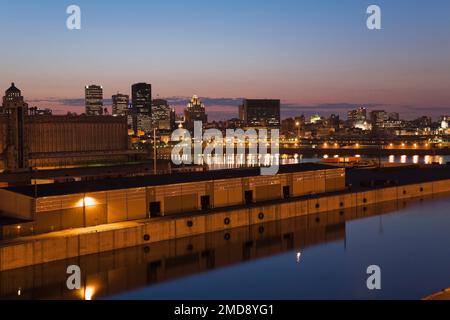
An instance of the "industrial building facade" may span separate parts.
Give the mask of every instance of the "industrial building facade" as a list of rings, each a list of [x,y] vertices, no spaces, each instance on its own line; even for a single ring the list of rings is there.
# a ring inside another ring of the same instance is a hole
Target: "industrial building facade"
[[[100,116],[38,116],[26,116],[24,127],[24,152],[27,156],[24,168],[59,167],[90,164],[99,162],[128,161],[129,150],[127,122],[125,117]],[[3,162],[0,168],[14,170],[14,166],[8,166],[8,159],[5,154],[8,146],[8,117],[0,115],[0,154],[4,154],[2,158]]]
[[[214,209],[230,208],[261,203],[268,201],[343,190],[345,186],[345,169],[315,164],[283,166],[278,175],[270,177],[259,175],[259,171],[253,169],[181,174],[176,176],[140,177],[77,183],[19,187],[0,189],[0,215],[25,221],[21,225],[21,235],[46,233],[59,230],[100,225],[119,222],[175,215],[184,213],[203,212]],[[4,233],[17,232],[13,227]]]
[[[0,109],[0,170],[6,170],[12,172],[43,167],[61,167],[75,165],[84,165],[96,163],[124,162],[128,160],[131,153],[128,140],[128,127],[126,117],[73,115],[41,115],[28,112],[28,107],[20,91],[13,85],[7,90],[3,99],[3,105]]]

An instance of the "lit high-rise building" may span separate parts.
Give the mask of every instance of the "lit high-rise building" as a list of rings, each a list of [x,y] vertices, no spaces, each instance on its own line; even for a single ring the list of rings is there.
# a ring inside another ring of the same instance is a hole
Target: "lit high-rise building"
[[[187,107],[184,112],[185,118],[185,129],[189,130],[193,130],[194,128],[194,122],[199,121],[203,123],[204,124],[206,124],[208,120],[206,113],[204,104],[201,101],[197,95],[194,95],[191,100],[188,104]]]
[[[372,125],[372,129],[376,130],[376,129],[385,127],[384,126],[384,123],[389,120],[389,115],[386,111],[382,110],[375,110],[371,112],[370,116]]]
[[[152,105],[152,117],[154,126],[159,130],[173,130],[175,123],[175,114],[174,116],[175,111],[171,108],[166,100],[160,99],[154,99]]]
[[[358,128],[362,130],[367,130],[371,127],[368,121],[367,120],[367,109],[363,107],[353,110],[349,111],[348,114],[348,121],[351,126],[355,128]]]
[[[353,122],[351,123],[363,122],[367,120],[367,109],[363,107],[360,107],[360,108],[353,110],[349,111],[348,114],[348,121]]]
[[[324,119],[323,117],[318,114],[315,114],[310,117],[310,123],[315,124],[323,121]]]
[[[450,118],[449,116],[441,116],[440,119],[440,125],[441,129],[445,129],[445,130],[449,128]]]
[[[137,134],[139,130],[145,133],[149,133],[152,128],[151,108],[152,110],[152,88],[151,84],[143,83],[138,83],[133,85],[132,86],[132,105],[133,125],[133,129]]]
[[[129,97],[130,96],[118,93],[117,94],[112,96],[112,114],[115,116],[126,116],[128,115]]]
[[[259,127],[276,128],[280,128],[281,123],[280,114],[280,100],[254,99],[244,99],[243,103],[240,107],[239,113],[240,117],[244,122],[247,127]]]
[[[85,109],[86,115],[103,115],[103,87],[101,86],[95,85],[85,86]]]

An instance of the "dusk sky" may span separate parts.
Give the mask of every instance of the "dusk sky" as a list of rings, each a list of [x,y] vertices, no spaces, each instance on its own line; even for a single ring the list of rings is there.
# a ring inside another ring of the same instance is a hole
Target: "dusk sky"
[[[58,111],[73,110],[82,112],[81,103],[85,84],[102,84],[106,100],[115,92],[130,93],[131,84],[137,82],[152,82],[155,97],[186,97],[196,94],[202,97],[209,97],[207,107],[216,118],[225,118],[235,114],[236,98],[277,98],[282,100],[284,114],[345,112],[351,106],[364,105],[400,112],[406,119],[423,114],[437,116],[450,113],[450,1],[446,0],[347,0],[343,1],[315,0],[182,0],[124,1],[0,0],[0,87],[2,92],[14,81],[32,105],[53,107]],[[69,32],[66,27],[66,7],[72,4],[80,5],[82,13],[82,30]],[[382,8],[382,31],[369,31],[366,26],[366,9],[372,3]],[[184,105],[183,99],[173,99],[175,105]]]

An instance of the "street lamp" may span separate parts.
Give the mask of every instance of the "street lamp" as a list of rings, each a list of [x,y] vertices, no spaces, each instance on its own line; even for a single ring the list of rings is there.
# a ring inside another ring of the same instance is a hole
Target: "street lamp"
[[[300,122],[297,121],[296,123],[297,131],[297,137],[300,138]]]

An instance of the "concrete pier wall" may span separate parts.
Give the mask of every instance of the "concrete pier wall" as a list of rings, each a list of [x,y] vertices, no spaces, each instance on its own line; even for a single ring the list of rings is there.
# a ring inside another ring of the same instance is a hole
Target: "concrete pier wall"
[[[294,200],[255,207],[244,207],[201,215],[197,214],[150,219],[83,229],[78,229],[66,232],[58,232],[44,235],[20,238],[3,244],[0,248],[0,271],[13,269],[60,260],[163,241],[208,233],[296,217],[307,216],[317,223],[317,215],[323,212],[341,210],[357,207],[362,207],[389,201],[400,201],[413,198],[424,197],[450,192],[450,180],[440,181],[359,192],[341,194],[329,196],[319,196],[307,199]]]

